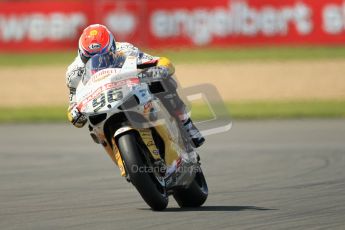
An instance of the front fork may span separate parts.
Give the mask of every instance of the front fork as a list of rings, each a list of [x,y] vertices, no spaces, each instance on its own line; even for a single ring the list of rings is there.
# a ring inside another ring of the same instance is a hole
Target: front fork
[[[154,161],[162,161],[168,166],[173,165],[177,161],[178,161],[180,157],[176,150],[176,148],[171,141],[171,138],[169,134],[167,129],[163,126],[156,126],[155,128],[160,136],[163,140],[165,146],[164,153],[165,154],[161,154],[159,148],[157,147],[153,137],[151,129],[134,129],[138,132],[143,142],[146,146],[149,151],[150,155]],[[129,126],[125,126],[117,130],[111,140],[112,142],[112,146],[108,143],[105,137],[100,141],[107,153],[118,167],[120,170],[121,176],[125,177],[126,173],[123,161],[115,140],[117,136],[135,128]],[[165,156],[163,160],[161,156]]]

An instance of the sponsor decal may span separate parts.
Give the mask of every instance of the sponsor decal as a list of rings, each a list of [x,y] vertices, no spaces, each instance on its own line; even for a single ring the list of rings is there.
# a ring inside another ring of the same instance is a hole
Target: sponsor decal
[[[92,50],[99,50],[101,47],[102,46],[98,43],[94,43],[90,44],[88,48]]]
[[[108,83],[101,86],[94,91],[90,94],[86,96],[85,97],[78,106],[78,109],[83,112],[85,109],[87,104],[91,101],[96,98],[103,93],[103,92],[111,89],[120,88],[125,85],[131,86],[139,83],[139,79],[137,78],[129,78],[131,79],[123,80],[121,81]]]
[[[155,143],[152,141],[148,141],[146,144],[147,147],[155,146]]]
[[[89,35],[94,36],[95,36],[99,33],[98,32],[97,30],[94,30],[90,31]]]
[[[112,74],[115,74],[120,72],[120,70],[114,69],[103,69],[105,70],[101,70],[97,72],[97,73],[92,76],[92,82],[96,82],[100,81],[104,79]]]
[[[147,102],[144,106],[144,113],[146,113],[150,112],[152,107],[153,107],[153,105],[151,101]]]

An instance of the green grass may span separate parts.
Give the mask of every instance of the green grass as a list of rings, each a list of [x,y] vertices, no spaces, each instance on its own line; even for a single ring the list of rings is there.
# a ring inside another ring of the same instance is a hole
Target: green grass
[[[345,101],[309,101],[287,102],[264,102],[259,101],[255,102],[238,102],[225,104],[232,119],[273,119],[310,118],[345,118]],[[66,113],[66,107],[61,106],[59,107],[41,107],[19,108],[0,108],[0,123],[43,122],[67,122]],[[192,109],[192,116],[194,120],[210,119],[212,116],[208,108],[200,105],[194,105]]]
[[[265,47],[255,48],[257,47],[243,48],[236,47],[230,48],[211,48],[189,49],[177,49],[155,50],[142,49],[145,51],[153,55],[169,57],[174,63],[195,63],[237,61],[260,60],[289,60],[312,59],[324,59],[345,58],[345,46],[333,46],[331,47]],[[0,54],[0,66],[20,66],[43,65],[67,65],[72,62],[76,55],[76,51],[70,52],[40,53],[34,54]]]
[[[255,102],[238,102],[226,104],[230,117],[237,119],[280,119],[303,118],[345,118],[345,101],[284,101],[268,102],[257,101]],[[192,115],[194,120],[211,119],[213,116],[210,111],[206,106],[198,105],[194,105],[192,109]],[[224,116],[224,113],[219,115]]]
[[[67,112],[67,107],[61,106],[57,106],[55,107],[30,107],[16,108],[12,108],[6,107],[0,108],[0,123],[15,123],[32,122],[36,123],[43,122],[56,122],[67,121],[66,110]]]
[[[203,49],[174,51],[170,50],[162,51],[157,55],[164,55],[177,62],[186,62],[190,63],[211,62],[241,61],[256,60],[276,60],[280,61],[289,60],[305,60],[326,59],[345,58],[345,46],[335,46],[333,47],[264,47],[256,48],[258,47],[244,48],[205,48]]]
[[[230,113],[235,117],[243,119],[268,118],[334,118],[345,118],[345,101],[310,101],[308,102],[259,102],[237,103],[230,104]]]
[[[0,66],[30,66],[37,65],[35,66],[44,65],[66,65],[66,66],[71,63],[74,59],[76,55],[76,52],[55,52],[53,53],[45,53],[23,54],[0,54]]]

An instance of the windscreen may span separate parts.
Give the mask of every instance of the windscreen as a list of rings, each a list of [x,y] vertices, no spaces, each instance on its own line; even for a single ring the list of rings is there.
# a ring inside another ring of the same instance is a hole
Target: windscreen
[[[108,68],[121,68],[125,61],[125,56],[116,54],[117,53],[111,52],[106,52],[108,53],[94,55],[94,56],[90,58],[86,64],[86,68],[85,73],[83,80],[83,83],[86,84],[93,74],[94,74],[101,70]]]

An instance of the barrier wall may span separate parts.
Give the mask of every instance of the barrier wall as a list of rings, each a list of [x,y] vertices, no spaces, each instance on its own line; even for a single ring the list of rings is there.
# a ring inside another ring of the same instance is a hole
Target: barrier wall
[[[117,40],[122,41],[128,41],[145,47],[179,47],[183,46],[194,47],[206,46],[271,45],[298,45],[302,44],[323,45],[334,45],[345,44],[345,0],[286,0],[282,1],[274,0],[187,0],[162,1],[158,0],[96,0],[80,1],[76,0],[54,1],[0,1],[0,51],[11,52],[19,52],[46,51],[66,49],[75,49],[79,35],[84,27],[92,23],[101,23],[107,25],[114,33]]]

